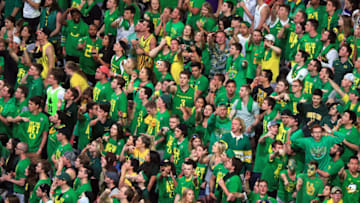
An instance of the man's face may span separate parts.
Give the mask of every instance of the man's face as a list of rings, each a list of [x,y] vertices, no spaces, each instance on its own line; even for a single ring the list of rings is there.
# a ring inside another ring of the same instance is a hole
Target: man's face
[[[132,14],[130,10],[125,10],[124,13],[124,18],[125,20],[129,20],[132,19],[132,18],[134,14]]]
[[[262,181],[259,185],[259,194],[262,195],[266,195],[268,190],[268,188],[267,183],[263,182]]]
[[[221,45],[225,44],[226,40],[226,37],[224,33],[222,32],[220,32],[216,34],[216,42],[220,45]]]
[[[178,19],[179,15],[179,11],[176,7],[172,12],[170,17],[173,19]]]
[[[2,88],[1,91],[1,96],[4,97],[9,97],[10,96],[9,93],[9,88],[6,86]]]
[[[320,128],[314,128],[311,133],[311,135],[314,139],[316,141],[320,141],[322,136],[322,129]]]
[[[304,20],[303,16],[301,12],[297,12],[294,17],[294,23],[296,23],[296,24],[304,21]]]
[[[358,170],[359,166],[359,161],[356,159],[350,159],[350,160],[347,165],[348,165],[349,171],[354,172],[356,172]]]
[[[170,129],[175,129],[176,127],[179,123],[179,121],[175,118],[170,118],[169,121],[169,125]]]
[[[172,52],[175,52],[179,50],[179,44],[177,40],[172,40],[171,43],[170,48]]]
[[[260,32],[256,31],[254,31],[253,34],[253,38],[256,43],[259,43],[261,41],[262,37]]]
[[[278,125],[272,125],[274,126],[270,126],[269,131],[270,131],[274,134],[278,134]]]
[[[298,51],[295,56],[295,62],[298,63],[302,62],[303,60],[301,52]]]
[[[88,170],[86,168],[82,167],[80,167],[78,174],[78,178],[86,178],[87,176],[86,170]]]
[[[97,30],[96,26],[92,25],[90,25],[89,28],[88,32],[90,37],[92,38],[96,37],[97,31]]]
[[[266,99],[262,104],[261,109],[263,110],[267,110],[269,107],[268,102]]]
[[[343,124],[348,124],[352,122],[350,119],[350,114],[347,112],[345,112],[342,117],[341,119]]]
[[[220,108],[219,113],[219,117],[221,118],[225,118],[227,115],[227,107],[225,106],[220,106],[217,108]]]
[[[191,175],[193,174],[193,169],[192,165],[184,164],[183,168],[184,174],[184,176],[188,178],[192,176]]]
[[[34,110],[38,109],[38,107],[34,102],[30,101],[29,101],[28,105],[30,113],[31,112],[35,111]]]
[[[322,97],[318,95],[314,95],[313,94],[312,99],[313,106],[318,107],[320,105],[322,98]]]
[[[327,1],[326,8],[326,12],[334,11],[336,9],[331,1]]]
[[[342,46],[339,51],[339,57],[346,57],[348,55],[347,48],[344,46]]]
[[[290,159],[288,162],[288,165],[287,166],[290,171],[295,171],[296,167],[296,161],[294,159]]]
[[[321,39],[319,39],[323,42],[326,42],[328,40],[329,32],[328,31],[324,31],[321,36]]]
[[[316,166],[311,164],[309,164],[308,167],[307,171],[307,175],[308,177],[312,177],[315,176],[316,170]]]
[[[335,156],[338,150],[339,146],[337,144],[333,145],[330,149],[330,153],[329,153],[331,157]]]
[[[284,18],[286,18],[288,16],[288,12],[285,7],[280,7],[278,13],[279,17]]]
[[[80,21],[81,16],[80,13],[76,12],[75,11],[72,15],[72,18],[75,23],[79,23]]]
[[[241,87],[239,92],[239,96],[242,98],[243,98],[249,94],[246,88],[245,87]]]
[[[236,133],[240,131],[241,129],[241,125],[239,121],[235,119],[234,119],[231,124],[231,130],[232,132],[236,132]]]
[[[312,30],[312,26],[310,22],[306,22],[305,27],[305,32],[310,32]]]
[[[180,86],[184,86],[188,84],[189,80],[188,76],[185,74],[180,74],[180,77],[179,82]]]
[[[95,75],[95,79],[97,80],[101,80],[103,78],[103,74],[100,69],[99,67],[96,71]]]
[[[192,67],[191,72],[192,70],[192,76],[195,78],[199,78],[199,77],[201,74],[200,68],[198,67]]]
[[[226,86],[226,88],[227,94],[232,96],[233,95],[234,95],[236,88],[236,84],[232,83],[228,83]]]
[[[72,93],[70,89],[66,90],[66,91],[64,95],[64,99],[66,100],[70,100],[72,97]]]

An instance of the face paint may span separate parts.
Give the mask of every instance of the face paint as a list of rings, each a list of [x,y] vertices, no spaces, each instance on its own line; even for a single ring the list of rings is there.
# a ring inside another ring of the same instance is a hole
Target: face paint
[[[315,165],[309,165],[307,171],[308,178],[309,177],[311,177],[315,175],[316,169]]]
[[[290,161],[289,159],[288,165],[288,169],[291,171],[295,171],[296,167],[296,161],[291,159]]]

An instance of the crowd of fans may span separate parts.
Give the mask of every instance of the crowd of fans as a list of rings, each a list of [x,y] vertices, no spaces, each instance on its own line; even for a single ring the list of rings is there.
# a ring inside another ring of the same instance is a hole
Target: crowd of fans
[[[360,124],[360,53],[360,21],[359,0],[123,0],[0,0],[0,67],[0,202],[13,203],[122,203],[131,202],[190,203],[194,202],[211,203],[219,202],[342,203],[360,202]]]

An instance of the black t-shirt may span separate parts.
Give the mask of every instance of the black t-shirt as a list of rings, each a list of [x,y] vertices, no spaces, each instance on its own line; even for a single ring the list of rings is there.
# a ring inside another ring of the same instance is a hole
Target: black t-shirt
[[[101,20],[102,16],[102,13],[100,8],[96,5],[89,11],[88,15],[82,17],[82,19],[83,19],[85,23],[89,25],[94,23],[94,20]]]

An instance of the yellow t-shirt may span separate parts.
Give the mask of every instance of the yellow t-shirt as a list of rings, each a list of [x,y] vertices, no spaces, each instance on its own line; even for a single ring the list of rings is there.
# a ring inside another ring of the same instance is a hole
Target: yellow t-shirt
[[[73,87],[79,86],[81,91],[81,94],[87,87],[88,89],[89,85],[86,79],[81,76],[80,74],[76,73],[74,73],[70,80],[70,86]]]
[[[137,159],[138,161],[139,159],[139,165],[143,164],[145,162],[145,158],[147,154],[148,154],[150,150],[148,149],[147,149],[142,153],[140,152],[138,148],[135,148],[133,152],[133,158]]]

